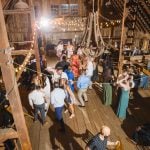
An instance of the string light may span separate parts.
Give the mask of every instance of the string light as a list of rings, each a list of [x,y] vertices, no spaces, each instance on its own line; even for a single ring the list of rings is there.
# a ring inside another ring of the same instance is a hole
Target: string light
[[[33,30],[33,34],[31,46],[29,51],[26,57],[25,58],[24,62],[22,63],[24,64],[19,65],[15,70],[16,73],[18,73],[23,70],[24,70],[25,73],[26,69],[24,67],[29,63],[31,55],[32,55],[32,52],[31,52],[33,49],[35,40],[36,30],[37,26],[35,25]]]
[[[112,26],[120,25],[121,21],[119,20],[116,20],[112,21],[100,23],[100,28]]]
[[[66,31],[81,31],[85,30],[86,24],[87,17],[86,19],[86,17],[82,18],[78,17],[68,17],[66,18],[56,18],[50,21],[49,23],[51,26],[51,30],[55,30],[61,32],[59,31],[63,31],[64,33],[64,29]],[[80,27],[82,26],[83,28]]]
[[[67,17],[69,18],[63,18],[65,19],[59,18],[55,19],[50,22],[50,23],[55,30],[60,31],[66,32],[67,31],[73,31],[71,32],[76,31],[74,32],[79,31],[83,31],[85,30],[87,18],[85,16],[84,18],[76,17],[71,18]],[[37,23],[35,23],[33,30],[33,34],[31,46],[29,51],[22,65],[21,65],[17,68],[15,70],[16,74],[17,73],[23,69],[24,69],[24,71],[27,70],[23,68],[29,63],[31,55],[32,55],[32,52],[31,52],[33,49],[35,40],[36,30],[37,29],[39,29],[39,27]],[[102,29],[104,27],[109,27],[111,25],[117,25],[121,23],[121,21],[119,20],[113,20],[113,21],[106,18],[103,18],[108,21],[106,22],[100,23],[100,28]],[[89,28],[88,29],[89,31]]]

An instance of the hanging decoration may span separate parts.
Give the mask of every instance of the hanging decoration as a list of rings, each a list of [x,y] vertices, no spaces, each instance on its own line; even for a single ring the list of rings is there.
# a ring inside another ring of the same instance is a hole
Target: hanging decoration
[[[99,22],[99,0],[98,1],[97,6],[98,4],[98,9],[96,12],[94,9],[95,4],[95,0],[93,0],[93,12],[90,12],[88,17],[86,29],[85,29],[83,37],[81,44],[81,45],[85,47],[85,50],[84,48],[83,53],[87,56],[97,57],[101,55],[104,52],[105,44],[103,39],[102,36],[100,29]],[[91,49],[92,45],[95,45],[96,47],[96,49],[94,51]]]

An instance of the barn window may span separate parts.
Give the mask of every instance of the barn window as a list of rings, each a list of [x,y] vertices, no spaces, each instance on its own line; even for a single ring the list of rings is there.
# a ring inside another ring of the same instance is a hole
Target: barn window
[[[70,4],[70,13],[72,14],[69,14],[75,16],[78,15],[78,9],[79,11],[78,6],[78,4]]]
[[[51,5],[51,14],[54,16],[58,16],[59,14],[59,5],[58,5],[54,4],[56,5]]]
[[[69,5],[67,4],[61,4],[60,8],[61,10],[61,15],[69,15]]]

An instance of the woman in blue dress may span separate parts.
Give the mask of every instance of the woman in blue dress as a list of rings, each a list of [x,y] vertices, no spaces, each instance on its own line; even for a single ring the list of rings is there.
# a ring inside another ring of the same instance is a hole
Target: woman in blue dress
[[[117,116],[122,120],[124,120],[126,117],[126,111],[128,107],[129,97],[129,95],[130,89],[134,87],[133,78],[133,77],[126,76],[125,78],[120,80],[119,82],[118,80],[118,83],[121,88],[121,94],[119,99],[119,103],[117,111]]]
[[[65,70],[66,75],[67,73],[68,79],[68,83],[73,93],[74,91],[74,75],[72,71],[71,66],[68,66],[68,69]]]

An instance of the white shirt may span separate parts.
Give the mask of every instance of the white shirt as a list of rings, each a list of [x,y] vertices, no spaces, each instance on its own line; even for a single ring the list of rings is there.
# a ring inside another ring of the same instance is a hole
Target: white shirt
[[[40,90],[34,90],[30,93],[29,93],[28,97],[30,106],[34,107],[33,106],[33,104],[38,105],[40,105],[44,103],[45,101],[44,96],[45,98],[45,94]]]
[[[57,51],[63,51],[64,47],[63,49],[63,44],[59,44],[57,47]]]
[[[86,75],[88,76],[92,76],[93,74],[94,67],[92,61],[88,61],[87,66]]]
[[[82,48],[79,48],[77,52],[77,54],[81,56],[83,53],[82,52]]]
[[[57,81],[56,82],[60,79],[64,78],[68,80],[68,78],[67,74],[64,72],[61,73],[63,74],[59,75],[56,70],[50,67],[48,67],[45,69],[49,72],[53,72],[52,78],[53,82]]]
[[[65,91],[63,89],[59,88],[55,88],[51,93],[51,103],[54,107],[54,108],[58,107],[62,107],[64,105],[64,101],[66,97]]]
[[[47,76],[46,78],[46,82],[45,80],[46,84],[46,85],[42,90],[44,93],[46,97],[46,98],[50,98],[50,82]]]
[[[55,82],[60,81],[58,80],[64,78],[68,80],[68,77],[66,73],[64,72],[63,71],[61,75],[60,75],[55,71],[53,76],[52,78],[53,82],[57,81]]]

